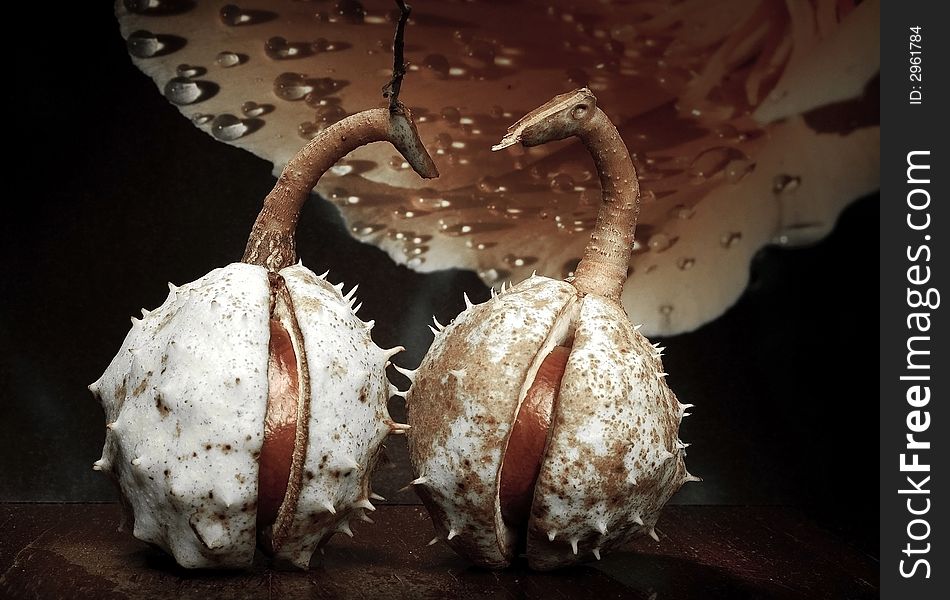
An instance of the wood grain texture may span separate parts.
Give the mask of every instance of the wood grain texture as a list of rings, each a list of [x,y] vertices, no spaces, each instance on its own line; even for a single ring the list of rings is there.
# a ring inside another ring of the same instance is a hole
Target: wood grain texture
[[[548,598],[646,598],[878,598],[878,563],[814,525],[795,509],[780,507],[669,506],[659,524],[660,543],[645,538],[599,562],[551,573],[532,573],[522,565],[498,572],[471,567],[442,543],[428,546],[433,528],[422,506],[383,505],[373,514],[376,524],[355,523],[355,539],[336,536],[306,572],[273,570],[260,555],[252,571],[186,571],[176,566],[168,556],[116,530],[120,508],[113,504],[1,504],[0,519],[5,534],[0,539],[0,596],[7,598],[101,598],[128,599],[166,597],[209,599],[214,598]]]

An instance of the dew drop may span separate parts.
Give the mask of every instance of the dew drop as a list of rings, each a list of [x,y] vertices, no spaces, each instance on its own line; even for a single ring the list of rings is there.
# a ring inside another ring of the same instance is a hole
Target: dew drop
[[[730,124],[726,123],[720,125],[713,130],[714,135],[721,139],[728,141],[733,141],[739,139],[740,134],[737,128]]]
[[[404,170],[409,168],[408,164],[402,156],[398,155],[392,155],[388,161],[389,167],[395,170]]]
[[[448,77],[450,69],[450,65],[448,60],[443,54],[428,54],[423,61],[423,65],[439,77],[444,78]]]
[[[714,147],[703,151],[693,159],[688,170],[689,174],[700,180],[708,179],[714,176],[723,170],[730,161],[739,160],[749,160],[741,151],[734,148],[724,147]]]
[[[453,140],[450,134],[442,132],[438,134],[435,139],[435,145],[438,150],[449,151],[452,147]]]
[[[176,72],[179,77],[192,78],[206,73],[206,69],[202,67],[185,64],[181,64],[176,67]]]
[[[531,265],[537,262],[537,257],[529,256],[517,256],[512,254],[508,254],[502,259],[508,266],[517,268]]]
[[[413,207],[421,211],[427,211],[440,210],[451,206],[451,202],[442,197],[437,191],[431,188],[424,188],[410,197],[410,202]]]
[[[681,270],[688,270],[692,268],[695,263],[695,259],[691,258],[682,258],[677,261],[677,267]]]
[[[215,116],[211,114],[200,113],[196,113],[191,118],[192,122],[196,125],[203,125],[209,123]]]
[[[381,224],[374,224],[363,222],[356,222],[351,225],[350,229],[354,235],[363,236],[368,236],[385,229],[385,225]]]
[[[477,182],[476,186],[478,190],[484,193],[491,193],[497,191],[498,187],[495,179],[490,176],[486,175],[480,178]]]
[[[236,116],[229,114],[221,114],[214,118],[211,124],[212,135],[216,138],[223,141],[233,141],[243,136],[249,129],[248,125]]]
[[[659,313],[665,317],[669,317],[673,310],[673,306],[668,304],[664,304],[659,307]]]
[[[479,67],[484,68],[494,64],[496,52],[494,44],[486,40],[473,40],[465,46],[463,51],[464,55],[473,60]]]
[[[164,46],[156,35],[149,31],[145,30],[138,30],[131,33],[127,40],[127,48],[130,54],[139,58],[147,58],[155,55],[162,50]]]
[[[330,168],[331,174],[335,176],[346,176],[354,171],[353,165],[346,163],[338,163]]]
[[[485,242],[481,241],[477,242],[473,240],[467,240],[466,245],[468,248],[481,251],[495,246],[498,244],[495,242]]]
[[[221,7],[219,14],[220,19],[225,25],[232,26],[251,24],[252,18],[250,14],[247,14],[236,5],[232,4],[228,4]]]
[[[577,68],[572,68],[566,70],[567,80],[573,85],[579,87],[587,86],[590,78],[584,70]]]
[[[729,232],[722,235],[720,239],[720,244],[723,248],[727,249],[731,248],[737,244],[741,241],[742,236],[741,232]]]
[[[146,14],[151,7],[151,0],[123,0],[124,7],[130,12],[136,14]]]
[[[462,235],[466,235],[472,233],[473,229],[472,225],[462,224],[456,224],[458,225],[449,226],[444,228],[443,231],[445,234],[455,236]]]
[[[175,77],[168,81],[164,88],[164,94],[167,99],[174,104],[179,105],[186,105],[194,103],[201,98],[202,91],[197,82],[185,77]]]
[[[258,117],[269,112],[270,105],[257,103],[252,101],[248,101],[242,104],[241,109],[243,114],[248,117]]]
[[[801,177],[797,176],[793,176],[786,174],[779,174],[773,180],[773,194],[780,194],[789,193],[797,190],[801,183]]]
[[[309,140],[315,137],[325,128],[325,125],[307,121],[299,123],[297,128],[297,132],[299,136],[307,140]]]
[[[363,6],[359,1],[353,0],[340,0],[335,4],[334,13],[348,23],[357,24],[363,23],[365,18],[365,10]]]
[[[695,213],[694,208],[684,205],[680,204],[670,209],[669,213],[669,217],[683,220],[687,220],[693,217]]]
[[[728,182],[734,184],[739,182],[755,169],[755,164],[752,160],[745,158],[743,159],[735,159],[728,162],[725,167],[725,177]]]
[[[444,120],[453,125],[458,125],[460,121],[461,117],[460,111],[456,108],[452,107],[446,107],[441,110],[441,115]]]
[[[593,191],[585,188],[578,196],[578,207],[585,208],[595,207],[598,203],[599,195]]]
[[[345,81],[332,79],[327,77],[325,78],[305,79],[302,84],[309,86],[310,90],[304,97],[304,101],[310,106],[315,108],[327,104],[328,102],[326,97],[343,87],[346,83]]]
[[[561,274],[563,278],[567,278],[574,277],[577,268],[580,262],[581,258],[576,258],[566,261],[563,266],[561,270]]]
[[[346,112],[339,104],[323,104],[325,105],[318,106],[315,113],[315,122],[318,124],[322,124],[324,128],[341,120],[347,116]]]
[[[281,60],[299,57],[303,53],[299,45],[288,42],[284,37],[279,36],[275,36],[266,40],[264,47],[265,54],[270,58],[276,60]]]
[[[225,68],[233,67],[241,64],[243,58],[239,54],[229,51],[224,51],[217,54],[215,61],[218,66]]]
[[[662,252],[670,248],[675,242],[675,238],[672,238],[668,235],[662,232],[658,232],[651,236],[648,241],[647,244],[651,251],[658,252]]]
[[[506,280],[511,274],[509,271],[493,268],[485,270],[480,270],[478,273],[481,278],[491,284],[496,284],[503,280]]]
[[[563,193],[573,191],[575,183],[573,178],[568,173],[559,173],[550,179],[550,186],[553,191]]]
[[[306,77],[302,74],[298,73],[285,72],[276,77],[273,84],[273,92],[280,98],[284,100],[294,101],[302,99],[304,96],[313,90],[312,86],[308,84]]]

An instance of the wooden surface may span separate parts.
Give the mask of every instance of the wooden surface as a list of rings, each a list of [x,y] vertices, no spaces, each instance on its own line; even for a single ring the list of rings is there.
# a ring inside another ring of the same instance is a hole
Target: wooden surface
[[[426,512],[419,506],[382,505],[373,515],[376,524],[353,522],[355,538],[335,537],[306,573],[272,570],[261,555],[252,570],[245,572],[184,571],[163,553],[115,530],[120,508],[112,504],[0,504],[0,598],[234,598],[595,598],[602,600],[614,598],[878,598],[878,563],[815,526],[794,509],[776,507],[668,506],[659,522],[660,543],[645,538],[632,545],[628,551],[605,556],[603,560],[555,573],[533,573],[521,565],[500,572],[474,569],[442,543],[427,545],[434,533]]]

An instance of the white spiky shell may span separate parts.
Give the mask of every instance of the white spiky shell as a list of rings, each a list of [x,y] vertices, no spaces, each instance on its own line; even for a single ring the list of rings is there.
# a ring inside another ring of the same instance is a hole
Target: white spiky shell
[[[236,262],[178,288],[171,286],[166,303],[134,323],[121,348],[101,378],[89,387],[101,400],[108,421],[103,455],[94,468],[108,472],[117,482],[134,523],[133,535],[167,550],[184,567],[249,567],[255,552],[258,473],[268,392],[269,284],[265,268]],[[374,345],[367,325],[356,317],[340,290],[298,264],[280,272],[294,301],[294,311],[305,345],[311,388],[309,431],[298,504],[287,541],[276,555],[304,568],[318,545],[367,507],[369,472],[391,422],[385,405],[392,390],[384,371],[391,353]]]
[[[407,397],[410,459],[415,471],[415,485],[441,534],[455,550],[479,565],[494,568],[508,566],[515,554],[516,533],[503,522],[499,501],[500,472],[510,431],[519,407],[544,356],[572,331],[574,340],[558,396],[528,524],[527,557],[532,569],[550,569],[571,564],[623,544],[635,533],[652,533],[661,508],[689,477],[685,469],[683,446],[676,437],[684,410],[665,381],[659,352],[634,328],[618,303],[593,295],[580,296],[571,284],[543,277],[533,277],[481,304],[467,307],[452,324],[437,332],[432,346],[415,375]]]

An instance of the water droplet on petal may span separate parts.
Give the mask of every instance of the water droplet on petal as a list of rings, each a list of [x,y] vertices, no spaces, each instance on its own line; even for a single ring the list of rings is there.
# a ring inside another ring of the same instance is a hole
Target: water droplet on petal
[[[451,107],[446,107],[441,110],[441,115],[444,120],[453,125],[458,125],[461,118],[460,112],[457,108]]]
[[[250,9],[245,10],[233,4],[228,4],[221,7],[219,11],[219,17],[222,23],[229,26],[242,26],[253,25],[270,21],[276,18],[277,14],[266,10]]]
[[[687,220],[693,217],[695,213],[694,208],[684,205],[680,204],[670,209],[669,213],[670,217],[679,219],[683,220]]]
[[[236,116],[229,114],[222,114],[215,117],[211,124],[212,135],[216,138],[223,141],[233,141],[243,136],[249,129],[248,125]]]
[[[779,174],[773,180],[773,193],[778,194],[782,194],[795,191],[801,185],[801,177],[797,176],[793,176],[786,174]]]
[[[167,99],[174,104],[179,105],[187,105],[195,102],[202,96],[202,91],[197,82],[185,77],[175,77],[167,82],[164,88],[164,94]]]
[[[303,53],[299,45],[288,42],[284,37],[279,36],[275,36],[267,39],[264,46],[265,54],[270,58],[276,60],[281,60],[300,57]]]
[[[736,140],[741,136],[737,128],[730,124],[726,123],[720,125],[713,130],[714,135],[721,139],[728,141],[732,141]]]
[[[720,245],[726,249],[731,248],[737,244],[741,241],[742,236],[741,232],[729,232],[722,235],[720,239]]]
[[[722,171],[730,161],[737,160],[749,160],[741,151],[734,148],[726,147],[715,147],[706,150],[697,155],[689,166],[689,174],[701,181],[710,178]]]
[[[480,270],[478,273],[481,278],[491,284],[496,284],[508,278],[511,274],[509,271],[492,268],[485,270]]]
[[[192,122],[196,125],[203,125],[209,123],[215,116],[211,114],[197,113],[192,116]]]
[[[687,270],[693,267],[695,263],[695,259],[691,258],[682,258],[677,261],[677,267],[681,270]]]
[[[315,137],[326,127],[322,124],[319,124],[307,121],[309,122],[301,122],[297,128],[298,135],[303,138],[309,140]]]
[[[423,61],[423,65],[439,77],[444,78],[448,77],[450,69],[450,65],[448,60],[444,55],[438,54],[430,54],[425,57]]]
[[[157,36],[149,31],[145,30],[138,30],[131,33],[127,40],[127,48],[130,54],[139,58],[147,58],[153,56],[163,49],[163,45]]]
[[[293,101],[302,99],[307,94],[314,89],[308,82],[303,74],[297,73],[285,72],[276,77],[273,84],[273,91],[280,99]]]
[[[575,258],[567,261],[562,265],[561,274],[563,278],[567,278],[574,277],[577,268],[581,259],[579,258]]]
[[[658,252],[662,252],[670,248],[675,242],[675,238],[672,238],[668,235],[662,232],[660,232],[651,236],[648,241],[647,244],[651,251]]]
[[[243,114],[248,117],[258,117],[269,112],[271,105],[261,104],[252,101],[248,101],[242,104],[241,109]]]
[[[242,63],[242,56],[236,53],[229,51],[225,51],[219,53],[216,57],[216,64],[224,68],[228,68],[236,66]]]
[[[176,72],[179,77],[189,78],[193,78],[204,74],[207,71],[203,67],[185,64],[181,64],[176,67]]]
[[[148,12],[151,7],[151,0],[123,0],[124,7],[130,12],[136,14],[144,14]]]
[[[735,159],[728,162],[725,167],[725,176],[727,181],[734,184],[739,182],[747,175],[753,171],[755,167],[755,163],[751,160],[747,158],[742,159]]]
[[[304,101],[309,105],[313,107],[322,106],[331,103],[327,97],[334,92],[344,87],[348,82],[325,77],[321,78],[306,79],[303,81],[304,85],[309,86],[310,90],[304,97]]]
[[[344,176],[352,173],[354,169],[353,165],[345,163],[338,163],[330,168],[331,174],[337,176]]]
[[[350,228],[353,234],[360,236],[368,236],[385,229],[385,225],[381,224],[374,224],[363,222],[357,222],[352,224]]]
[[[359,1],[353,0],[339,0],[335,6],[334,13],[348,23],[358,24],[364,22],[365,14],[365,10],[363,6]]]
[[[659,311],[663,316],[668,317],[673,311],[673,306],[668,304],[667,304],[659,306]]]
[[[489,193],[497,191],[497,184],[494,178],[490,176],[486,175],[480,178],[477,182],[476,186],[478,190],[484,193]]]
[[[559,173],[552,178],[550,182],[551,189],[556,192],[563,193],[569,192],[574,190],[575,183],[572,177],[566,173]]]
[[[315,123],[324,125],[324,128],[341,120],[347,116],[346,112],[339,104],[323,104],[325,105],[318,106],[315,113]]]
[[[237,5],[232,4],[228,4],[221,7],[219,11],[219,16],[221,20],[225,25],[236,26],[250,23],[251,19],[250,15],[245,14]]]
[[[521,267],[528,266],[538,261],[537,257],[529,256],[517,256],[512,254],[508,254],[502,259],[506,264],[512,267]]]

